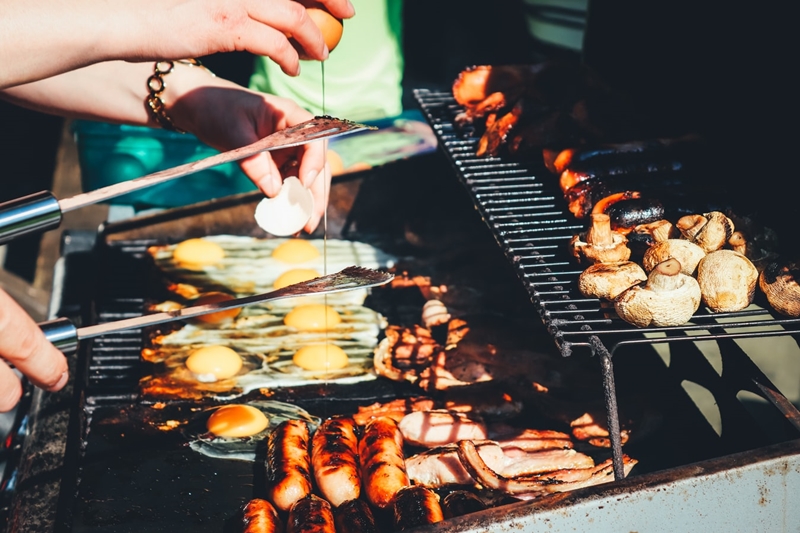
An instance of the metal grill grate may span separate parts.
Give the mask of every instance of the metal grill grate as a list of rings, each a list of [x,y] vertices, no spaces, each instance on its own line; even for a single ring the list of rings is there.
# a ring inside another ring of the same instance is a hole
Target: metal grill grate
[[[416,89],[415,97],[437,136],[442,149],[453,165],[460,180],[470,193],[474,203],[521,280],[562,354],[569,357],[577,347],[596,353],[597,337],[612,354],[623,345],[790,335],[800,334],[800,319],[777,317],[767,308],[753,305],[743,311],[731,313],[712,313],[701,307],[689,324],[673,327],[647,328],[648,337],[643,331],[621,320],[609,305],[597,299],[584,297],[577,289],[577,280],[582,271],[568,253],[567,244],[574,234],[586,228],[569,213],[555,181],[541,163],[500,157],[479,157],[475,155],[478,138],[471,127],[461,127],[455,123],[455,116],[463,110],[450,93]]]

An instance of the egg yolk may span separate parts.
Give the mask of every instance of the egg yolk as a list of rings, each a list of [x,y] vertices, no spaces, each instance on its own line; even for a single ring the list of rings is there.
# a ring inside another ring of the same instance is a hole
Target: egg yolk
[[[268,427],[268,418],[262,411],[252,406],[246,405],[234,404],[220,407],[213,412],[206,423],[207,430],[217,436],[224,437],[248,437],[259,433]]]
[[[186,363],[187,368],[197,376],[199,381],[213,381],[230,378],[237,374],[242,367],[243,362],[239,354],[235,351],[228,347],[215,345],[203,347],[196,350],[187,358]]]
[[[236,318],[241,313],[241,308],[234,308],[198,316],[197,315],[196,320],[206,323],[216,324]],[[191,306],[197,306],[227,301],[235,298],[227,293],[214,291],[202,294],[191,302]]]
[[[285,272],[276,279],[274,283],[274,288],[279,289],[291,285],[316,278],[320,276],[319,272],[313,269],[293,269]]]
[[[346,367],[349,362],[347,354],[338,346],[331,344],[317,344],[304,346],[294,354],[293,359],[294,364],[306,370],[331,370],[340,369]]]
[[[288,263],[303,263],[314,259],[320,256],[319,250],[312,244],[308,241],[303,239],[289,239],[277,246],[273,251],[272,256],[274,259]]]
[[[284,324],[301,331],[323,331],[334,327],[342,321],[341,316],[332,307],[322,304],[310,304],[297,306],[284,316]]]
[[[190,269],[198,270],[204,267],[218,263],[225,256],[225,252],[219,244],[199,238],[189,239],[178,244],[173,251],[173,260],[181,266]]]

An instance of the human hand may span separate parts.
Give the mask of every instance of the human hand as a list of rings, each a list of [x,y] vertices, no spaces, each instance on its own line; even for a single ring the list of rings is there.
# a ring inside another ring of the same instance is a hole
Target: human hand
[[[170,79],[167,100],[173,102],[168,112],[176,126],[194,134],[203,142],[219,150],[224,151],[250,144],[272,133],[310,120],[314,116],[291,100],[268,94],[252,91],[226,80],[211,77],[201,69],[178,64]],[[330,169],[325,165],[326,141],[317,141],[293,148],[264,152],[240,161],[240,165],[245,174],[269,197],[277,196],[284,176],[280,169],[289,168],[312,193],[314,200],[314,213],[304,229],[310,234],[317,227],[325,211],[328,200],[327,194],[331,179]]]
[[[11,364],[37,386],[52,392],[59,390],[67,383],[68,377],[67,361],[64,355],[47,340],[38,326],[8,294],[0,290],[0,412],[10,411],[18,402],[22,393],[21,381],[9,365]]]

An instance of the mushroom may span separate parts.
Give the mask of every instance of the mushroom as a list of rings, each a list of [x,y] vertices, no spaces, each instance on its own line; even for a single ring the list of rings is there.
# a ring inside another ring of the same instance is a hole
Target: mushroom
[[[704,257],[697,266],[697,280],[700,286],[703,301],[708,308],[715,312],[734,312],[744,309],[752,303],[758,276],[758,271],[751,261],[739,252],[725,249],[711,252]]]
[[[615,301],[615,308],[619,316],[625,321],[638,327],[657,326],[675,326],[687,323],[698,308],[701,301],[701,291],[696,279],[683,273],[680,262],[673,257],[656,265],[649,274],[647,282],[636,285],[621,293]]]
[[[697,214],[681,217],[676,224],[683,238],[699,245],[704,251],[709,252],[720,249],[725,245],[733,233],[734,229],[734,222],[723,213],[718,211],[713,211],[702,215]]]
[[[790,317],[800,317],[800,266],[796,261],[780,260],[769,263],[759,276],[759,286],[766,296],[769,303],[777,312]]]
[[[661,219],[648,223],[635,226],[633,230],[636,233],[648,235],[651,237],[654,242],[660,242],[672,238],[674,235],[674,227],[672,223],[665,219]]]
[[[583,271],[579,277],[578,286],[581,293],[587,297],[594,297],[609,300],[613,300],[622,292],[634,285],[647,280],[647,274],[637,263],[630,261],[611,263],[595,263]]]
[[[706,253],[700,246],[687,240],[679,239],[667,239],[667,240],[655,243],[644,253],[642,260],[642,265],[647,273],[652,271],[657,265],[670,258],[674,258],[678,260],[682,266],[682,273],[688,275],[693,275],[697,265]]]
[[[627,261],[630,256],[631,252],[627,245],[627,237],[611,230],[610,217],[604,213],[596,213],[591,215],[592,219],[592,225],[586,233],[576,235],[571,239],[570,245],[574,256],[582,263],[612,262]]]

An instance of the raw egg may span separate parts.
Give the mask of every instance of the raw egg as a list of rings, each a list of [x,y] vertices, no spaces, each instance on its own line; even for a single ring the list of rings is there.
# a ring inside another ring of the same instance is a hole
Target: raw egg
[[[202,347],[196,350],[188,357],[185,363],[188,369],[196,375],[199,381],[210,382],[230,378],[237,374],[243,366],[243,362],[241,356],[234,350],[225,346],[215,345]]]
[[[215,410],[209,418],[206,425],[208,431],[219,437],[248,437],[257,434],[267,428],[269,421],[266,415],[260,410],[253,406],[238,404],[234,404],[221,407]]]
[[[316,278],[320,276],[319,272],[313,269],[291,269],[278,276],[274,283],[274,288],[279,289],[291,285]]]
[[[317,25],[321,32],[329,51],[333,51],[340,41],[343,33],[343,21],[335,17],[322,7],[307,7],[307,12],[312,21]]]
[[[310,304],[298,306],[284,316],[284,323],[288,326],[301,331],[322,331],[332,328],[341,323],[341,316],[330,306],[322,304]]]
[[[225,251],[219,244],[200,238],[196,238],[183,241],[176,246],[173,252],[173,260],[181,266],[191,270],[200,270],[207,266],[213,265],[217,263],[225,257]]]
[[[295,234],[302,230],[313,214],[314,204],[313,196],[310,190],[303,186],[297,177],[289,177],[284,180],[280,190],[274,198],[265,198],[257,205],[254,217],[257,223],[264,231],[277,236],[287,236]]]
[[[289,239],[277,246],[272,253],[272,257],[277,260],[288,263],[302,263],[313,260],[320,256],[319,250],[307,240],[303,239]]]
[[[235,319],[241,313],[241,308],[234,308],[198,316],[196,319],[201,322],[212,324],[216,324]],[[191,302],[191,306],[196,306],[228,301],[234,299],[234,297],[224,292],[213,291],[202,294]]]
[[[306,370],[316,371],[341,369],[347,366],[349,362],[347,354],[338,346],[331,344],[315,344],[302,347],[294,354],[293,359],[294,364]]]

